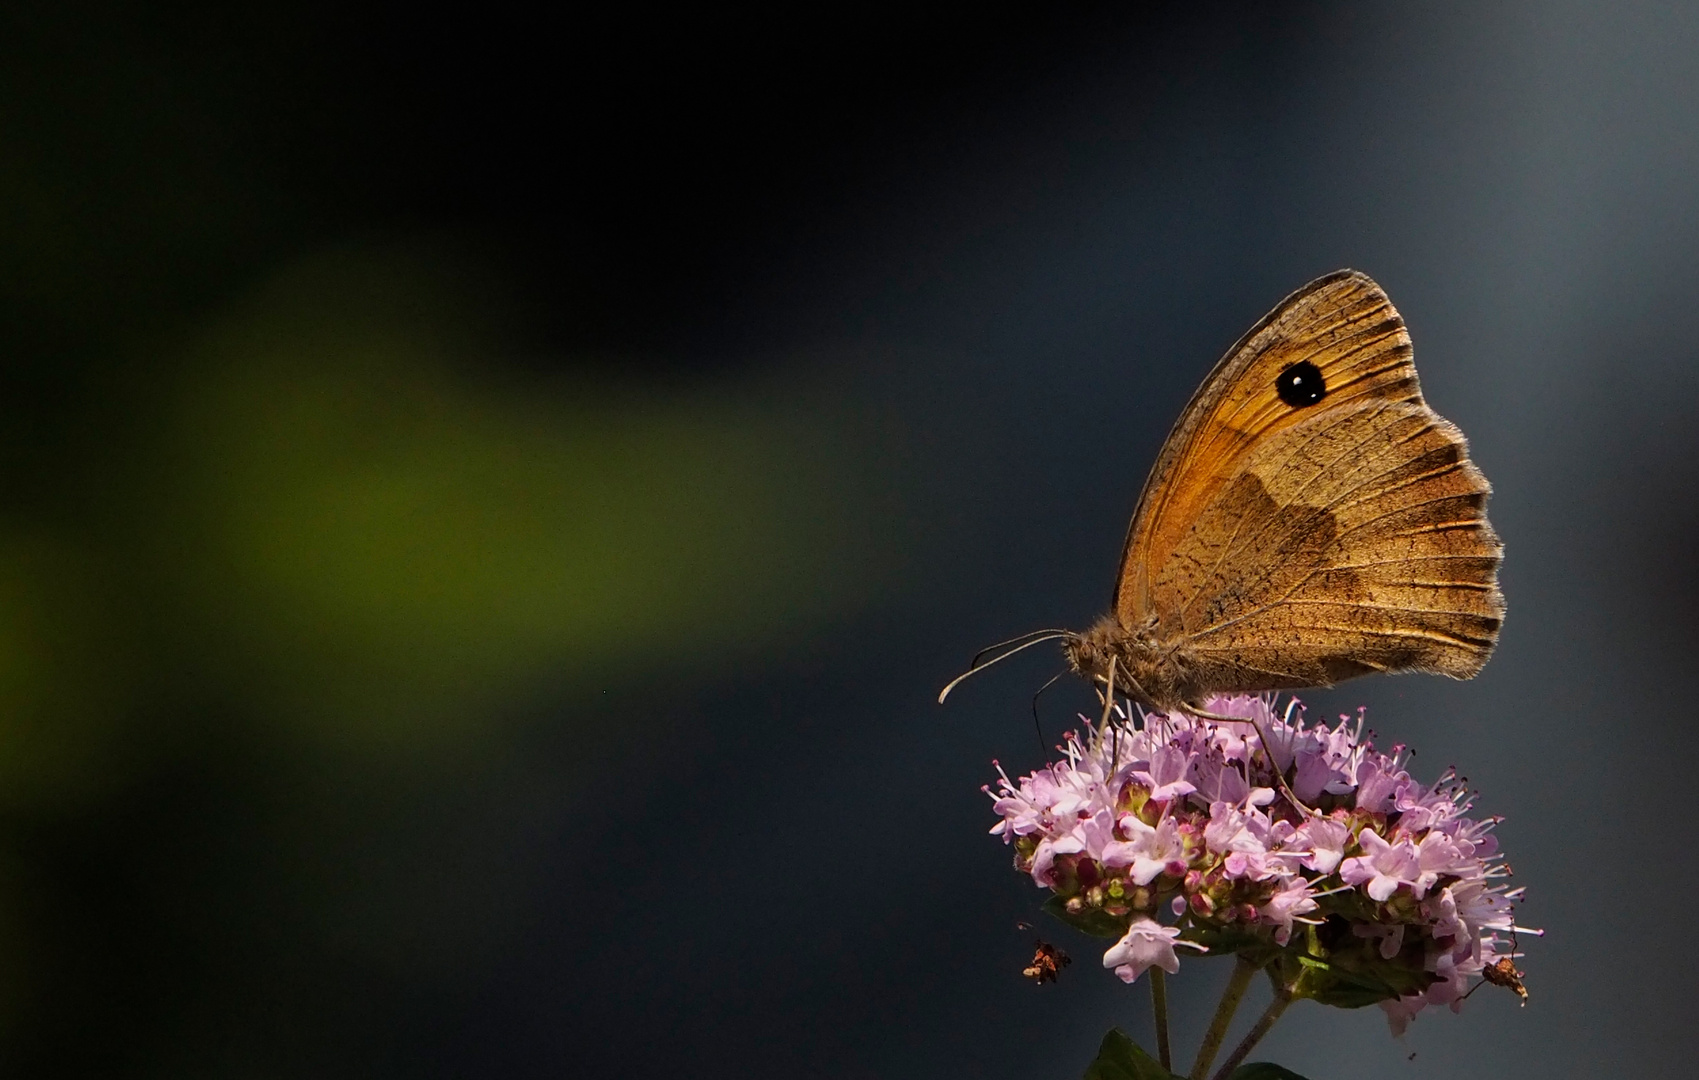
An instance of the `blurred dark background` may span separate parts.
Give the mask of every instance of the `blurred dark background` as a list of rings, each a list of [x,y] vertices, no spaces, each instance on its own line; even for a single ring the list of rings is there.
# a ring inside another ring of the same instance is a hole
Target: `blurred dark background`
[[[1375,274],[1410,323],[1430,403],[1469,432],[1507,548],[1508,621],[1499,654],[1478,680],[1375,679],[1308,696],[1320,715],[1366,703],[1383,738],[1413,743],[1425,776],[1455,762],[1480,790],[1528,896],[1530,1006],[1490,990],[1392,1040],[1378,1011],[1293,1010],[1266,1054],[1312,1076],[1684,1075],[1699,1045],[1682,915],[1699,878],[1689,864],[1699,467],[1699,19],[1681,5],[1186,4],[1163,8],[666,13],[309,3],[11,4],[0,16],[0,1048],[0,1071],[17,1076],[1076,1076],[1111,1023],[1148,1040],[1147,996],[1097,968],[1100,946],[1037,918],[1038,892],[1011,872],[979,784],[1039,761],[1026,703],[1060,661],[1028,653],[936,707],[934,693],[982,645],[1037,626],[1084,626],[1106,603],[1127,515],[1162,435],[1221,349],[1290,289],[1343,265]],[[1226,971],[1191,961],[1172,985],[1187,1047]],[[1025,983],[1026,918],[1076,956],[1059,986]],[[1044,700],[1052,740],[1088,697],[1062,686]]]

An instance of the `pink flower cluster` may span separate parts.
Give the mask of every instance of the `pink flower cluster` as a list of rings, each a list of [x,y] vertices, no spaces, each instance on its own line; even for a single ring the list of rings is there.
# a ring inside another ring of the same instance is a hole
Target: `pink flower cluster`
[[[1176,973],[1179,947],[1239,955],[1267,967],[1299,996],[1348,1007],[1380,1003],[1397,1034],[1427,1004],[1459,1006],[1475,981],[1484,978],[1507,985],[1514,905],[1522,890],[1508,888],[1490,831],[1497,819],[1468,818],[1471,798],[1449,773],[1434,785],[1421,785],[1406,772],[1402,746],[1383,754],[1362,738],[1362,722],[1307,726],[1295,699],[1279,713],[1271,696],[1211,700],[1205,711],[1247,719],[1232,723],[1178,714],[1146,714],[1137,724],[1120,718],[1082,738],[1070,733],[1062,760],[1013,782],[1003,772],[992,797],[1001,820],[991,831],[1015,847],[1017,868],[1055,895],[1046,908],[1085,932],[1116,939],[1102,962],[1129,983],[1152,965]]]

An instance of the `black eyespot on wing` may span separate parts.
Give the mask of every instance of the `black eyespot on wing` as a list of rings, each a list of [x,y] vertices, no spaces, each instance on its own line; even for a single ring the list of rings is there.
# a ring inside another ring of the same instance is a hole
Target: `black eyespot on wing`
[[[1285,368],[1276,379],[1277,392],[1282,401],[1295,408],[1300,408],[1317,403],[1325,397],[1327,390],[1322,372],[1310,361],[1300,361]]]

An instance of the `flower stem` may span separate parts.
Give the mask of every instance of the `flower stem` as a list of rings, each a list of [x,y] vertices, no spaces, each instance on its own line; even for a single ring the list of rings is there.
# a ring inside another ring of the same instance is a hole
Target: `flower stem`
[[[1149,969],[1158,1054],[1162,1068],[1172,1070],[1169,1036],[1166,984],[1166,973],[1158,966]]]
[[[1214,1075],[1213,1080],[1226,1080],[1256,1045],[1269,1031],[1294,999],[1288,987],[1278,987],[1273,999],[1255,1024]]]
[[[1210,1066],[1219,1050],[1235,1013],[1254,975],[1260,967],[1241,957],[1236,957],[1236,966],[1209,1027],[1205,1034],[1196,1059],[1189,1074],[1190,1080],[1205,1080]]]

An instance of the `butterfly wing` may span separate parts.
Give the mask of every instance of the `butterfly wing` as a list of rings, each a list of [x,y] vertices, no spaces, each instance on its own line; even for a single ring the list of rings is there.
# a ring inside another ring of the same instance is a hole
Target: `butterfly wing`
[[[1319,279],[1286,299],[1231,350],[1185,410],[1152,473],[1129,533],[1116,600],[1117,620],[1130,629],[1154,624],[1155,637],[1175,645],[1190,694],[1324,685],[1370,671],[1428,670],[1465,678],[1480,670],[1495,644],[1504,605],[1495,580],[1502,549],[1484,514],[1489,485],[1469,460],[1461,432],[1431,411],[1421,397],[1404,324],[1382,290],[1364,274],[1344,271]]]

